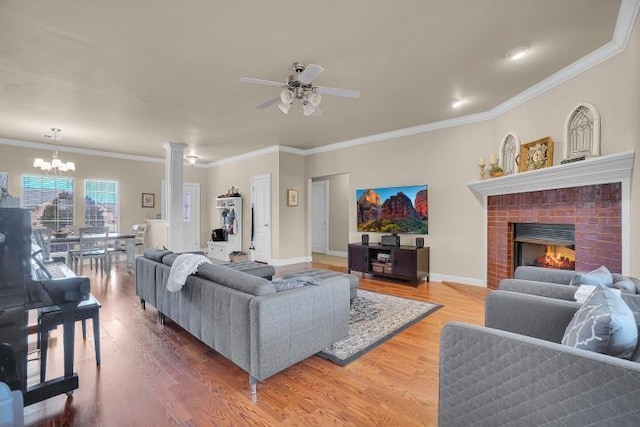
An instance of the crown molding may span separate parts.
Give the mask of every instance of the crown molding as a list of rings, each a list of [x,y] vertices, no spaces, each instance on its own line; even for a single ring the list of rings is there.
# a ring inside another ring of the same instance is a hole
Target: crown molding
[[[261,149],[235,156],[223,159],[207,164],[207,167],[215,167],[254,157],[260,156],[278,151],[280,146],[274,145]]]
[[[278,145],[279,151],[303,156],[306,155],[307,150],[297,148],[284,145]]]
[[[281,145],[274,145],[258,150],[236,156],[231,157],[212,162],[206,165],[208,167],[215,167],[231,163],[238,161],[260,156],[271,153],[278,152],[284,152],[299,155],[305,155],[306,151],[292,147]]]
[[[157,163],[165,163],[165,158],[156,158],[147,156],[135,155],[90,149],[75,147],[65,146],[57,144],[47,144],[28,141],[24,141],[5,138],[0,138],[0,145],[5,145],[22,147],[35,149],[39,149],[51,151],[56,150],[59,152],[72,153],[87,155],[121,159]]]
[[[625,152],[590,158],[584,160],[551,167],[468,183],[467,186],[474,192],[480,195],[490,196],[535,191],[619,182],[630,182],[634,162],[635,150]]]

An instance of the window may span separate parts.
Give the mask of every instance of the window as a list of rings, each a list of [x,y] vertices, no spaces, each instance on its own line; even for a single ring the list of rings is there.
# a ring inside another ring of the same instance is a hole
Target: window
[[[111,231],[117,232],[119,229],[119,222],[118,183],[115,181],[99,180],[85,180],[85,223],[92,226],[108,226]]]
[[[67,177],[36,175],[22,175],[22,189],[21,206],[31,212],[32,227],[46,227],[55,230],[59,230],[65,227],[73,225],[74,221],[74,181],[72,177]]]

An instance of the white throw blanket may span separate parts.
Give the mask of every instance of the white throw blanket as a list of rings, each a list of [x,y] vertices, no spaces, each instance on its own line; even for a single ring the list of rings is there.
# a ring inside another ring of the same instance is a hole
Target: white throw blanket
[[[171,267],[166,289],[171,292],[178,292],[184,286],[189,275],[195,273],[200,265],[211,262],[209,259],[202,255],[192,254],[182,254],[177,256]]]

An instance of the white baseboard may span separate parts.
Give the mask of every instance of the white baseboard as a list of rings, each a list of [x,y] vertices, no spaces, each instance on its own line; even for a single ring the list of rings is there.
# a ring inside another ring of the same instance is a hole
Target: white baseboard
[[[477,286],[482,287],[486,287],[486,282],[481,279],[470,278],[457,276],[446,275],[435,273],[431,273],[429,276],[430,281],[436,281],[440,282],[445,281]]]
[[[326,255],[340,257],[348,258],[348,254],[347,252],[337,251],[333,251],[329,250]]]
[[[283,266],[302,263],[308,263],[312,261],[311,257],[309,256],[305,256],[303,257],[299,257],[279,260],[277,259],[271,259],[269,263],[270,264],[274,266]]]

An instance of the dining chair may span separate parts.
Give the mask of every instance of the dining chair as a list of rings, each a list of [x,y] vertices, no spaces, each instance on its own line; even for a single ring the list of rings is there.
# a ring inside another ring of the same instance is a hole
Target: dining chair
[[[135,248],[136,254],[139,252],[141,255],[144,251],[145,247],[145,240],[147,225],[146,223],[139,223],[137,224],[133,224],[129,233],[135,235]]]
[[[134,235],[134,249],[135,255],[143,253],[145,248],[146,223],[140,223],[136,224],[133,224],[130,228],[129,234]],[[119,255],[126,252],[126,242],[122,240],[117,240],[109,245],[110,262],[115,258],[116,266],[119,261]]]
[[[96,266],[100,265],[104,273],[109,273],[110,269],[110,258],[108,248],[108,241],[109,227],[84,227],[79,229],[79,248],[68,251],[69,261],[72,268],[77,275],[82,275],[84,260],[88,259],[89,261],[96,260]]]

